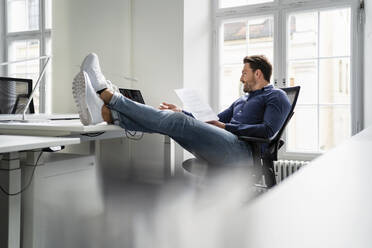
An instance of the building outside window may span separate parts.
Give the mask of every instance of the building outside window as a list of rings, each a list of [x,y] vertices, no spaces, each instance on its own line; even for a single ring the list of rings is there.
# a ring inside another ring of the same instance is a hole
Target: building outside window
[[[5,14],[2,23],[5,36],[3,44],[5,61],[16,61],[37,58],[46,55],[51,55],[51,0],[6,0],[1,3],[5,5],[3,7]],[[33,84],[35,84],[45,60],[35,60],[8,65],[2,72],[7,76],[12,77],[28,78],[33,79]],[[47,98],[49,89],[50,81],[51,66],[49,65],[46,73],[40,87],[35,93],[34,98],[35,112],[38,113],[48,112],[47,106],[50,106],[49,101]]]
[[[310,158],[329,150],[349,137],[360,129],[361,113],[356,113],[357,107],[362,103],[358,100],[361,96],[358,66],[360,62],[357,57],[358,51],[358,41],[361,37],[359,30],[359,1],[353,0],[348,0],[336,2],[332,1],[256,0],[219,0],[215,7],[216,57],[215,71],[219,87],[212,95],[216,93],[218,97],[214,100],[215,108],[221,111],[226,108],[235,100],[243,94],[240,78],[243,58],[248,55],[263,54],[273,63],[273,76],[271,81],[276,87],[301,86],[301,90],[294,116],[290,122],[285,135],[286,146],[284,154],[301,154]]]

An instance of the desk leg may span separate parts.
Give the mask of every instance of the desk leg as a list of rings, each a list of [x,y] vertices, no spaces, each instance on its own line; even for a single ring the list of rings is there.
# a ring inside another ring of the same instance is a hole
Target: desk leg
[[[164,136],[164,173],[165,179],[168,179],[175,175],[175,151],[174,153],[175,148],[175,144],[173,140],[168,136]]]
[[[21,222],[21,231],[22,235],[21,240],[22,240],[21,245],[22,248],[34,248],[36,243],[36,239],[35,232],[36,228],[35,223],[36,216],[35,215],[34,202],[36,196],[34,192],[35,183],[37,180],[37,169],[34,167],[36,163],[41,151],[27,151],[27,158],[25,162],[21,164],[22,172],[22,187],[25,187],[31,179],[31,183],[21,197],[21,211],[22,215]],[[39,161],[37,166],[41,169],[40,166],[44,165],[42,157]],[[36,170],[34,176],[31,176],[35,168]]]
[[[8,196],[1,192],[0,193],[0,247],[7,247],[11,248],[16,247],[20,247],[20,231],[21,209],[21,195],[12,196]],[[4,154],[0,164],[1,171],[0,172],[0,182],[1,186],[11,193],[18,192],[21,187],[21,173],[19,157],[19,153],[10,153]]]

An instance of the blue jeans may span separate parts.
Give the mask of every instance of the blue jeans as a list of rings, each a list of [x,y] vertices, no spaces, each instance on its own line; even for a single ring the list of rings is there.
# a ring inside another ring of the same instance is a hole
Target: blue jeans
[[[246,142],[239,140],[237,136],[225,130],[209,124],[202,122],[184,114],[167,110],[159,110],[149,106],[135,102],[125,97],[119,93],[115,92],[108,106],[111,110],[113,120],[115,124],[129,131],[137,131],[149,133],[158,133],[167,135],[198,158],[205,160],[211,166],[241,165],[248,166],[253,164],[251,150],[250,146]]]

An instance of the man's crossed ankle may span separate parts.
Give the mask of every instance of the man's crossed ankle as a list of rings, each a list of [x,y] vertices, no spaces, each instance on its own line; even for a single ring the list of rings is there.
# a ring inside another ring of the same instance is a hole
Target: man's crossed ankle
[[[102,116],[103,120],[109,124],[112,124],[113,122],[111,115],[111,110],[105,105],[103,105],[102,108]]]
[[[110,102],[113,95],[113,94],[110,90],[106,88],[106,89],[96,92],[98,93],[100,97],[106,105],[110,103],[108,102]]]

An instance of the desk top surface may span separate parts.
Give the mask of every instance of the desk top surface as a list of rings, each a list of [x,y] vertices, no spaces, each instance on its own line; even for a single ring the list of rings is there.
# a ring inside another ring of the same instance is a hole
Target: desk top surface
[[[372,128],[368,128],[317,159],[277,186],[249,206],[244,213],[247,247],[334,247],[372,247]]]
[[[80,143],[80,138],[71,138],[49,137],[30,136],[10,135],[0,135],[0,153],[16,152],[19,151],[37,149],[56,146],[76,144]]]
[[[42,121],[37,118],[30,118],[30,122],[10,121],[5,121],[7,120],[5,116],[0,116],[0,133],[5,134],[30,135],[51,136],[64,136],[73,134],[90,133],[98,132],[115,131],[120,131],[124,130],[121,127],[104,123],[102,123],[97,125],[83,126],[79,119],[76,119],[76,115],[53,115],[53,119],[50,115],[50,119],[43,119],[46,121]],[[60,117],[67,117],[64,119]]]
[[[102,123],[95,125],[84,126],[79,120],[50,120],[43,122],[16,122],[18,121],[10,122],[6,122],[0,123],[0,130],[8,129],[23,130],[50,130],[63,131],[86,132],[92,132],[110,130],[118,130],[122,128],[114,125],[109,125],[106,123]]]

